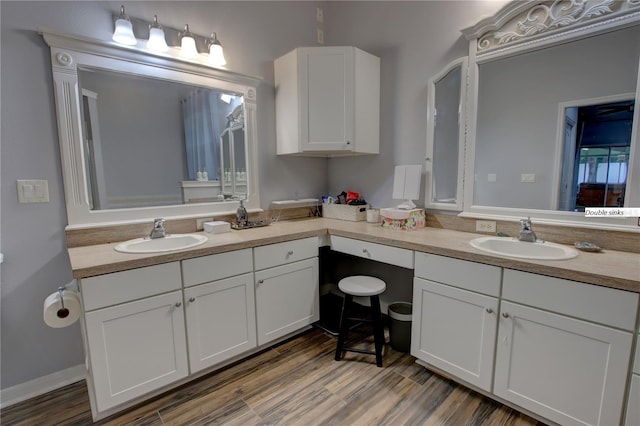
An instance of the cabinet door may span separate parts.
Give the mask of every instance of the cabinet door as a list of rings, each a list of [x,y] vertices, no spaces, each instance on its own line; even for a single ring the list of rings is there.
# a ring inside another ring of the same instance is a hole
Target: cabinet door
[[[86,327],[92,375],[98,411],[103,411],[188,376],[184,315],[181,291],[166,294],[90,312],[86,314]]]
[[[414,277],[411,354],[420,359],[469,383],[489,391],[492,383],[495,338],[496,334],[498,302],[496,298],[444,285]]]
[[[625,426],[635,426],[640,425],[640,375],[633,374],[631,380],[631,385],[629,394],[628,399],[628,403],[626,411]]]
[[[620,424],[633,334],[524,306],[502,301],[497,351],[494,394],[560,424],[594,424],[609,425]]]
[[[258,338],[258,344],[261,345],[293,332],[319,320],[319,285],[318,258],[314,258],[256,272],[255,276]]]
[[[300,97],[301,143],[303,151],[353,151],[354,95],[354,61],[353,48],[343,47],[327,47],[320,49],[313,48],[307,49],[301,49],[299,57]]]
[[[189,345],[189,358],[191,374],[216,364],[255,347],[256,343],[255,302],[253,283],[253,273],[239,276],[185,289],[187,328],[187,333]]]

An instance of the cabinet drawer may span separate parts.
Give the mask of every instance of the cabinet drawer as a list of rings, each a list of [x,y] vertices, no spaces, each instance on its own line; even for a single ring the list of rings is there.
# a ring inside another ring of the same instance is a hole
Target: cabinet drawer
[[[239,275],[253,271],[253,262],[251,249],[244,249],[235,251],[189,259],[182,261],[184,286],[187,287]]]
[[[437,282],[497,297],[500,296],[501,268],[493,266],[431,254],[416,252],[415,257],[415,276],[428,279]]]
[[[336,236],[331,236],[331,249],[335,251],[344,253],[376,261],[394,265],[410,269],[414,268],[413,255],[413,251],[374,243]]]
[[[298,261],[309,258],[318,256],[318,237],[310,237],[308,238],[263,246],[254,248],[254,254],[255,270],[259,270],[289,263]]]
[[[178,262],[163,264],[81,279],[80,284],[84,310],[89,311],[100,308],[164,293],[182,288],[181,287],[180,266]]]
[[[504,269],[503,299],[509,300],[559,313],[627,330],[634,330],[638,300],[638,294],[631,292],[567,280],[507,269]]]

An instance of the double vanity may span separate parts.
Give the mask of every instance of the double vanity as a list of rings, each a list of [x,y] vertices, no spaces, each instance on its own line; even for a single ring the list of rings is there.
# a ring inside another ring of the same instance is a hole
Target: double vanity
[[[622,252],[582,253],[569,260],[534,260],[493,255],[471,246],[478,234],[431,228],[410,232],[385,229],[373,224],[318,218],[275,223],[262,228],[219,234],[193,233],[207,237],[207,241],[191,248],[153,253],[121,253],[114,249],[119,243],[101,244],[68,249],[74,276],[78,278],[84,312],[82,324],[87,359],[88,383],[94,418],[99,419],[242,358],[307,328],[319,318],[319,282],[318,247],[326,246],[343,253],[414,270],[412,352],[418,362],[498,400],[546,420],[560,423],[619,424],[628,398],[628,412],[638,411],[638,376],[631,373],[638,328],[637,317],[640,288],[637,254]]]

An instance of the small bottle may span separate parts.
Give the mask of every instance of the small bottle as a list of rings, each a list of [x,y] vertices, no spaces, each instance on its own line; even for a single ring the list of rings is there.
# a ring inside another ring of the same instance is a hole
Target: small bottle
[[[203,177],[201,171],[198,171],[196,175],[196,179],[197,181],[201,181]]]
[[[243,200],[240,200],[240,205],[237,210],[236,213],[236,220],[237,224],[239,227],[243,227],[247,225],[248,221],[248,214],[246,209],[243,204]]]
[[[202,180],[204,181],[208,181],[208,173],[206,170],[202,172]]]

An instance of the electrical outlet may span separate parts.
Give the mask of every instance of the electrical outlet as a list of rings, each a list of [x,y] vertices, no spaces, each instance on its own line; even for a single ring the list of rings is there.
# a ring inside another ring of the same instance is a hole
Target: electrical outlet
[[[317,23],[323,23],[324,17],[323,13],[323,9],[319,7],[318,6],[316,17]]]
[[[203,225],[206,221],[207,222],[213,221],[213,217],[210,217],[206,218],[200,218],[196,219],[196,229],[197,231],[201,231],[204,229]]]
[[[323,29],[319,28],[317,30],[317,43],[323,45],[324,43],[324,33]]]
[[[495,233],[496,231],[496,221],[476,220],[476,232],[480,232]]]

